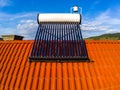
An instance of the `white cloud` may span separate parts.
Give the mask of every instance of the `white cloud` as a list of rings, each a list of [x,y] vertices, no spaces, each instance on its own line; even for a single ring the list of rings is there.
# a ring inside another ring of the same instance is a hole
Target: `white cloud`
[[[7,27],[8,28],[3,27],[0,26],[0,35],[11,34],[12,34],[17,30],[13,28],[9,28]]]
[[[34,13],[20,13],[12,15],[13,14],[0,13],[0,35],[9,34],[14,34],[21,35],[25,37],[24,39],[34,39],[35,37],[35,35],[37,30],[37,26],[36,15],[38,14]]]
[[[18,24],[14,27],[9,27],[11,28],[7,27],[0,27],[0,35],[10,34],[14,34],[24,36],[24,39],[34,39],[35,37],[35,36],[37,29],[38,25],[37,25],[36,21],[32,20],[22,20],[18,23],[20,24]],[[23,21],[24,21],[24,22],[23,23]]]
[[[93,34],[91,35],[96,36],[94,35],[99,35],[105,33],[113,33],[120,32],[120,16],[117,16],[117,14],[113,14],[113,11],[110,9],[107,10],[94,18],[90,19],[90,18],[85,21],[83,19],[83,23],[82,27],[83,33],[85,30],[85,33],[90,33],[90,30]],[[88,34],[85,34],[84,37],[89,37]],[[119,12],[115,12],[118,13],[119,15]],[[100,33],[97,33],[98,32]]]
[[[20,21],[21,23],[17,25],[17,28],[18,34],[22,35],[27,39],[34,39],[35,37],[35,36],[37,29],[38,25],[37,25],[36,21],[32,20],[22,20]]]
[[[25,19],[30,18],[31,18],[36,15],[37,17],[36,13],[19,13],[11,16],[14,16],[9,19],[10,20],[14,20],[22,18],[20,19],[25,18],[27,18]]]
[[[11,14],[0,12],[0,22],[5,21],[11,21],[11,22],[15,20],[29,19],[36,19],[37,15],[37,12],[35,12],[23,13]]]
[[[101,24],[105,23],[106,24],[112,24],[110,25],[119,24],[120,22],[120,17],[115,17],[114,15],[110,16],[112,15],[110,14],[114,12],[112,11],[108,9],[108,10],[104,12],[95,18],[95,22],[101,22]],[[116,11],[116,13],[117,13],[117,12]]]
[[[2,7],[9,6],[11,3],[11,1],[9,0],[0,0],[0,7]]]

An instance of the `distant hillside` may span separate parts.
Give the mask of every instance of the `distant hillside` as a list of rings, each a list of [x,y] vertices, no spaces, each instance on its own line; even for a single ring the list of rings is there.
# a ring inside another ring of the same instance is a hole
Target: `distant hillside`
[[[112,34],[105,34],[98,36],[97,36],[86,38],[84,39],[88,39],[99,40],[120,40],[120,33],[116,33]]]

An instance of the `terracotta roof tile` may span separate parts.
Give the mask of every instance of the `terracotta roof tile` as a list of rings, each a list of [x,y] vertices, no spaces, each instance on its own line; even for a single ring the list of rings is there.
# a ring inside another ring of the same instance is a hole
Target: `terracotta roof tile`
[[[89,58],[95,62],[62,62],[64,63],[56,62],[30,62],[29,63],[28,58],[32,49],[33,41],[29,41],[24,40],[26,41],[0,41],[0,90],[4,90],[2,89],[8,90],[8,89],[12,90],[14,89],[19,90],[17,89],[24,90],[31,90],[29,89],[36,90],[50,90],[79,90],[89,90],[87,89],[94,90],[100,90],[98,89],[105,90],[111,90],[109,89],[119,90],[120,88],[120,41],[107,40],[95,41],[93,40],[89,41],[88,39],[86,42],[85,40]]]

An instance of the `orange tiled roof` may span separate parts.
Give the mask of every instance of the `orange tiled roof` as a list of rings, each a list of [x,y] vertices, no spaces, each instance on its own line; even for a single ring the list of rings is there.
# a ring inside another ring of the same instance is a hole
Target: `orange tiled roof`
[[[29,62],[28,59],[31,49],[32,49],[33,41],[0,41],[0,90],[6,89],[14,90],[12,89],[19,90],[30,90],[30,89],[34,90],[38,89],[39,90],[44,90],[42,89],[49,90],[57,90],[55,89],[62,90],[89,90],[97,90],[99,89],[104,90],[108,90],[112,89],[116,90],[120,90],[120,41],[96,41],[92,40],[94,41],[86,41],[87,51],[88,49],[88,55],[94,62],[89,63],[87,62],[66,62],[62,63],[56,62],[58,63],[52,62]]]

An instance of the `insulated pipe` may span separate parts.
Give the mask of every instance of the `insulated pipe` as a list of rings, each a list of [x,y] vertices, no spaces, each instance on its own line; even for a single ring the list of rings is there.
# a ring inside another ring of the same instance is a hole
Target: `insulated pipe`
[[[77,23],[81,24],[81,14],[65,13],[45,13],[47,14],[41,13],[43,14],[38,14],[37,19],[38,24],[43,23]]]

